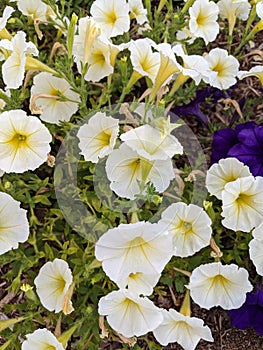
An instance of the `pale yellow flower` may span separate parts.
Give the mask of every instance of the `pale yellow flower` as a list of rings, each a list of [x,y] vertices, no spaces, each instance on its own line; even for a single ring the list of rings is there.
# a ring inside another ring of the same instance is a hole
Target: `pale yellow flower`
[[[28,170],[34,170],[47,160],[47,155],[50,151],[50,147],[49,143],[52,141],[52,137],[48,130],[37,117],[31,116],[27,116],[25,111],[20,110],[10,110],[0,114],[1,125],[0,134],[0,169],[8,173],[11,172],[22,173]]]
[[[42,266],[37,277],[35,278],[34,283],[36,286],[36,290],[41,302],[44,307],[50,311],[55,311],[55,313],[62,311],[66,314],[70,313],[74,310],[70,301],[67,300],[71,284],[72,284],[73,280],[72,274],[67,262],[61,259],[55,259],[54,261],[48,262]]]

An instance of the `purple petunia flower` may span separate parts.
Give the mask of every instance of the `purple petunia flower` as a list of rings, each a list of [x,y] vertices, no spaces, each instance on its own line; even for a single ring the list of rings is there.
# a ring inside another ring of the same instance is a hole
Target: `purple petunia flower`
[[[179,106],[174,107],[171,111],[179,116],[192,115],[197,117],[206,125],[208,125],[208,119],[206,115],[201,111],[201,104],[206,102],[207,97],[211,98],[211,103],[214,104],[220,99],[229,97],[231,96],[227,93],[229,92],[224,92],[216,88],[207,87],[199,90],[196,92],[196,96],[194,100],[193,100],[189,103],[185,105]],[[209,107],[209,103],[206,103],[207,108]]]
[[[246,301],[239,309],[229,310],[228,314],[230,317],[232,325],[240,329],[245,329],[251,327],[255,330],[258,334],[263,335],[263,321],[262,323],[263,315],[263,292],[259,286],[255,292],[251,292],[247,293]]]
[[[212,164],[218,162],[222,158],[235,157],[249,167],[251,172],[255,176],[263,176],[263,127],[258,125],[253,122],[249,122],[242,124],[238,125],[235,130],[229,128],[221,130],[215,131],[212,144],[212,151],[211,162]]]

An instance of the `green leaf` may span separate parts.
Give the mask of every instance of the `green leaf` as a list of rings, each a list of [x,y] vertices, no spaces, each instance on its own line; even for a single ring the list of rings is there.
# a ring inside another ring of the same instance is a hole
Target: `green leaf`
[[[59,338],[58,336],[58,341],[61,342],[64,347],[66,347],[69,340],[73,334],[80,325],[81,324],[80,322],[76,324],[68,330],[63,333]]]
[[[24,320],[26,318],[22,317],[18,317],[20,318],[16,318],[5,320],[1,320],[0,323],[0,332],[11,326]]]
[[[0,348],[0,350],[4,350],[7,349],[7,348],[13,340],[14,339],[9,339],[8,341],[3,344]]]

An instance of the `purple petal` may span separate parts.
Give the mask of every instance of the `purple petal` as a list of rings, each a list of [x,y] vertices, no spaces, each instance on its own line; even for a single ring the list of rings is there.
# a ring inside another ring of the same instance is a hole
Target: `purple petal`
[[[232,147],[238,142],[237,135],[236,131],[233,130],[228,128],[228,129],[219,130],[214,133],[212,144],[212,149],[211,162],[212,164],[218,162],[220,159],[228,157],[228,153],[231,148]]]

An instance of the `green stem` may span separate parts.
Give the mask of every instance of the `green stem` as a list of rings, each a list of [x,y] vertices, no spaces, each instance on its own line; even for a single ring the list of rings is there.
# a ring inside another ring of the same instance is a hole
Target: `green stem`
[[[187,11],[193,4],[195,0],[188,0],[185,4],[182,10],[181,11],[182,14],[185,14]]]

